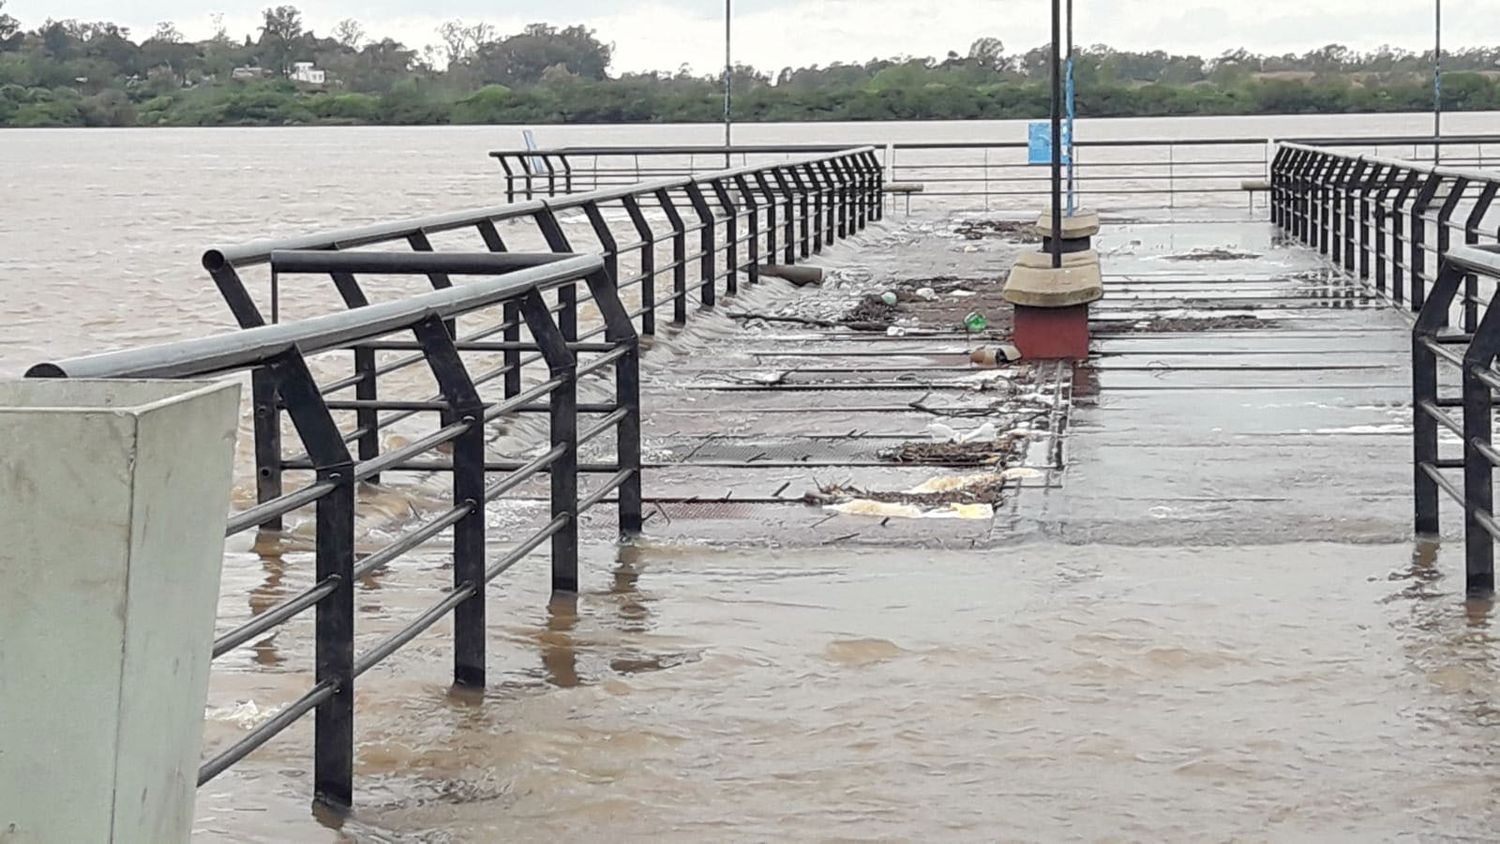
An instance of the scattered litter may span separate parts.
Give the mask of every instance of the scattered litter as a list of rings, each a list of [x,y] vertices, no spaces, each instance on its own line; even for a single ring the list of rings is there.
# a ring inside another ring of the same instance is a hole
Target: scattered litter
[[[986,422],[969,432],[960,432],[948,425],[940,422],[933,422],[928,425],[928,432],[935,442],[944,444],[957,443],[992,442],[997,438],[998,431],[993,422]]]
[[[998,433],[997,429],[993,422],[986,422],[977,428],[961,436],[958,442],[965,443],[977,442],[988,443],[994,441]]]
[[[996,346],[985,346],[974,349],[970,354],[970,360],[977,365],[991,367],[998,366],[1000,362],[1013,362],[1021,358],[1021,354],[1018,348],[1012,344],[1003,344]]]
[[[886,332],[887,336],[897,337],[898,336],[904,336],[906,333],[905,329],[899,326],[892,325],[887,328]]]
[[[931,422],[928,427],[928,432],[935,442],[947,443],[957,442],[961,435],[952,427],[940,422]]]
[[[988,472],[972,474],[934,477],[907,491],[914,495],[950,492],[997,485],[1004,480],[1003,475]]]
[[[824,506],[827,511],[848,515],[856,515],[895,518],[921,518],[925,514],[922,509],[913,505],[862,499],[854,499],[845,502]]]
[[[826,506],[824,510],[845,515],[870,516],[884,518],[947,518],[970,519],[991,519],[994,515],[993,505],[988,503],[951,503],[931,509],[923,509],[914,505],[863,499],[854,499],[842,503]]]
[[[936,291],[930,287],[923,287],[915,290],[915,296],[920,299],[928,301],[936,300],[937,296]]]
[[[1007,388],[1011,385],[1004,371],[989,371],[987,372],[978,372],[953,379],[953,383],[967,388],[977,392],[981,392],[1001,388]]]
[[[958,288],[948,291],[953,296],[959,298],[971,297],[977,295],[974,291]]]
[[[898,298],[896,293],[892,291],[885,291],[879,297],[881,302],[889,306],[894,306],[898,303]]]
[[[1006,480],[1014,480],[1035,479],[1045,477],[1045,473],[1037,469],[1029,467],[1011,467],[1002,471],[1001,475]]]

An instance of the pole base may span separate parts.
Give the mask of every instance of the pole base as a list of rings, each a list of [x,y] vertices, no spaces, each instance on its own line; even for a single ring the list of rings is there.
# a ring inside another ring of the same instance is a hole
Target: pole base
[[[1081,304],[1059,308],[1046,308],[1018,305],[1014,307],[1013,328],[1013,342],[1020,349],[1023,359],[1084,360],[1089,356],[1089,304]]]

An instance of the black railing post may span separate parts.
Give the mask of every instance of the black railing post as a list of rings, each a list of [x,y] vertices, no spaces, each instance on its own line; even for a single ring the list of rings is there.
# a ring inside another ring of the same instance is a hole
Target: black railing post
[[[1492,302],[1487,308],[1464,355],[1463,390],[1465,537],[1466,585],[1470,596],[1488,596],[1494,592],[1494,538],[1480,522],[1480,518],[1493,516],[1493,466],[1488,455],[1492,441],[1493,413],[1491,384],[1481,378],[1480,373],[1493,373],[1492,365],[1500,349],[1500,309]]]
[[[820,186],[820,195],[826,194],[825,208],[827,214],[823,219],[825,244],[832,245],[836,239],[837,221],[841,204],[839,200],[839,187],[825,160],[809,165],[809,171],[813,176],[813,182]]]
[[[811,253],[821,253],[823,244],[823,229],[824,207],[823,194],[817,183],[816,179],[807,165],[793,167],[791,171],[797,182],[799,190],[803,190],[812,198],[812,210],[810,215],[804,214],[804,241],[807,237],[807,223],[811,225]],[[809,257],[808,247],[804,245],[802,257]],[[805,174],[806,180],[802,179]]]
[[[317,501],[315,515],[315,580],[336,582],[334,590],[315,605],[315,682],[333,687],[332,695],[316,707],[314,734],[314,801],[341,812],[352,806],[354,690],[354,461],[301,354],[294,348],[272,359],[265,368],[279,393],[315,468],[317,481],[334,487]]]
[[[1283,193],[1285,174],[1284,168],[1291,151],[1278,144],[1272,158],[1269,175],[1270,187],[1269,210],[1272,224],[1284,231],[1285,227],[1282,213]]]
[[[521,306],[532,336],[549,368],[551,377],[561,383],[550,393],[549,408],[550,444],[562,451],[551,467],[551,512],[554,520],[565,519],[566,523],[551,537],[552,588],[554,592],[577,593],[579,584],[578,561],[578,501],[577,402],[576,363],[573,353],[567,348],[568,339],[552,321],[550,310],[541,294],[533,290],[524,295]]]
[[[522,318],[516,300],[507,300],[502,305],[502,339],[510,344],[502,353],[504,373],[503,378],[503,394],[505,398],[512,398],[520,393],[523,380],[523,358],[519,347]],[[485,219],[477,227],[488,250],[497,253],[505,253],[507,248],[493,222]]]
[[[471,587],[475,592],[454,608],[454,686],[478,688],[485,687],[486,647],[486,561],[484,404],[453,341],[438,318],[428,318],[413,328],[441,394],[456,418],[470,427],[453,441],[452,507],[468,507],[468,512],[453,525],[453,562],[452,585],[455,592]]]
[[[799,253],[796,223],[798,198],[799,194],[792,179],[788,174],[790,168],[778,167],[772,173],[786,201],[784,252],[783,261],[789,265],[794,265]],[[806,233],[806,201],[805,194],[801,194],[801,208],[803,220],[802,233],[805,239]],[[806,252],[802,250],[802,255],[806,257]]]
[[[574,283],[560,285],[557,289],[558,308],[556,326],[568,343],[578,339],[577,307],[577,289]],[[546,204],[535,216],[535,220],[550,250],[556,253],[572,253],[572,248],[550,204]]]
[[[588,202],[583,205],[583,209],[597,240],[599,241],[605,265],[605,271],[611,279],[619,279],[618,264],[618,244],[597,202]]]
[[[505,173],[505,190],[507,203],[514,203],[515,199],[515,176],[505,154],[496,154],[494,156],[500,163]]]
[[[1429,472],[1437,470],[1439,453],[1438,440],[1438,423],[1434,414],[1440,411],[1438,400],[1437,356],[1430,344],[1447,322],[1447,314],[1460,283],[1459,270],[1445,264],[1441,269],[1430,298],[1419,311],[1412,329],[1412,364],[1413,462],[1415,531],[1418,535],[1435,536],[1440,533],[1439,510],[1439,486]]]
[[[641,333],[648,336],[655,334],[655,278],[656,240],[655,235],[640,206],[638,198],[634,196],[625,196],[622,201],[626,211],[642,242],[639,257],[641,280]]]
[[[1479,228],[1493,201],[1500,186],[1500,181],[1487,181],[1482,184],[1481,190],[1464,223],[1464,241],[1467,246],[1479,243]],[[1471,334],[1477,329],[1477,310],[1479,302],[1478,281],[1477,275],[1468,272],[1465,279],[1465,290],[1463,330]],[[1495,282],[1500,285],[1500,278]]]
[[[1390,252],[1391,256],[1392,297],[1397,303],[1408,302],[1406,280],[1409,275],[1404,263],[1409,255],[1406,233],[1408,216],[1405,211],[1407,200],[1416,184],[1419,173],[1414,170],[1406,170],[1392,204],[1390,220],[1392,232]]]
[[[734,176],[735,185],[742,202],[746,207],[746,216],[748,223],[748,230],[746,240],[746,253],[747,283],[753,284],[759,281],[760,257],[760,241],[761,235],[759,205],[747,179],[742,174]]]
[[[677,209],[668,189],[664,188],[656,191],[655,195],[672,228],[673,281],[673,322],[681,326],[686,320],[686,301],[687,295],[686,268],[686,229],[685,222]]]
[[[829,219],[829,241],[833,242],[835,233],[840,241],[848,236],[848,217],[850,194],[850,186],[841,169],[835,161],[819,161],[818,168],[829,185],[831,202],[835,208]]]
[[[376,402],[379,396],[375,350],[364,346],[357,346],[353,349],[355,374],[360,377],[355,386],[356,400]],[[358,456],[360,461],[372,460],[380,455],[379,413],[375,406],[363,407],[356,409],[356,426],[361,432],[357,442]],[[381,480],[378,473],[367,478],[368,483],[378,484]]]
[[[546,154],[542,154],[540,158],[547,172],[547,197],[550,198],[557,196],[556,185],[556,170],[553,165],[550,156]]]
[[[1367,164],[1363,158],[1356,158],[1346,170],[1346,175],[1342,185],[1344,203],[1343,220],[1344,224],[1342,266],[1347,271],[1355,271],[1356,225],[1356,212],[1357,202],[1363,195],[1363,179]]]
[[[616,404],[626,412],[616,427],[616,453],[618,468],[631,470],[632,474],[617,489],[619,530],[624,538],[639,534],[643,526],[642,497],[641,416],[639,358],[639,340],[627,311],[620,299],[615,281],[604,273],[589,275],[587,281],[605,324],[606,341],[615,346],[623,346],[629,349],[614,363]]]
[[[715,305],[716,295],[715,263],[716,243],[716,219],[699,185],[690,181],[685,187],[690,203],[693,207],[700,221],[700,273],[701,277],[700,298],[702,306],[711,308]]]
[[[734,295],[738,289],[738,254],[739,250],[738,223],[738,210],[723,179],[715,178],[708,183],[725,215],[724,233],[725,237],[724,251],[726,273],[725,289],[726,295]]]
[[[1375,216],[1374,256],[1375,286],[1378,292],[1383,293],[1387,290],[1388,268],[1388,239],[1390,235],[1388,221],[1392,219],[1394,212],[1388,202],[1391,198],[1391,191],[1395,188],[1398,170],[1395,166],[1387,165],[1375,202],[1374,212]]]
[[[884,164],[876,155],[873,150],[866,152],[873,176],[873,194],[871,198],[871,206],[872,218],[877,221],[882,220],[884,213]]]
[[[256,469],[257,503],[264,503],[275,499],[283,495],[282,441],[279,402],[275,386],[267,372],[258,369],[252,373],[251,381],[254,449]],[[261,528],[274,531],[283,530],[283,518],[278,515],[261,524]]]
[[[1311,175],[1320,158],[1316,153],[1308,152],[1300,164],[1297,178],[1298,190],[1298,215],[1297,237],[1305,245],[1310,245],[1311,220],[1314,189]]]
[[[1425,214],[1443,179],[1440,175],[1428,174],[1418,191],[1410,212],[1411,231],[1409,236],[1410,254],[1408,270],[1410,275],[1410,305],[1413,310],[1420,310],[1424,303],[1427,292],[1425,283],[1428,279],[1426,238],[1427,222]],[[1444,325],[1448,324],[1445,317]]]
[[[1447,255],[1451,244],[1451,221],[1458,204],[1467,188],[1468,180],[1462,177],[1454,177],[1451,184],[1447,185],[1447,193],[1442,198],[1435,213],[1436,245],[1435,259],[1440,261]],[[1472,326],[1477,319],[1477,277],[1466,273],[1464,285],[1465,294],[1460,305],[1460,322],[1465,326],[1465,330],[1472,330]]]
[[[753,175],[758,189],[765,201],[766,215],[765,235],[766,239],[766,254],[770,262],[774,262],[778,255],[778,228],[777,197],[770,184],[765,170],[757,170]]]

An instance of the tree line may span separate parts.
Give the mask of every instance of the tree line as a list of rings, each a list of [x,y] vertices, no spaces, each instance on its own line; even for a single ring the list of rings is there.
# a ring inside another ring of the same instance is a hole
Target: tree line
[[[125,28],[109,22],[48,20],[31,30],[6,13],[0,0],[0,127],[202,125],[705,122],[722,119],[722,78],[692,74],[685,66],[674,71],[611,74],[612,48],[587,27],[534,24],[507,35],[486,23],[444,22],[435,33],[436,44],[419,50],[388,38],[370,38],[357,20],[343,20],[325,37],[310,30],[295,6],[267,7],[256,35],[232,38],[217,17],[211,37],[190,43],[170,21],[138,40]],[[1074,56],[1078,112],[1082,116],[1214,115],[1418,111],[1432,107],[1432,54],[1385,47],[1363,53],[1335,44],[1301,54],[1261,55],[1238,49],[1213,57],[1116,50],[1102,44],[1083,48]],[[738,121],[891,120],[1037,118],[1048,114],[1048,47],[1010,53],[999,39],[987,37],[943,57],[903,57],[785,69],[773,74],[742,64],[731,69]],[[1444,52],[1443,107],[1452,110],[1500,110],[1500,47]],[[297,62],[311,62],[327,76],[313,85],[293,70]]]

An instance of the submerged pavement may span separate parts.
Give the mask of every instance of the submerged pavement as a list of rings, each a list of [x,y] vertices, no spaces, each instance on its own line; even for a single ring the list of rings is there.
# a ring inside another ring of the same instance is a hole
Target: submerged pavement
[[[834,273],[821,288],[765,281],[658,339],[644,359],[647,536],[616,548],[607,507],[591,514],[580,595],[549,600],[543,566],[522,566],[490,592],[491,686],[480,699],[449,690],[449,634],[442,625],[362,680],[357,716],[356,809],[324,827],[308,814],[308,729],[268,745],[202,791],[197,818],[202,840],[447,842],[601,837],[611,840],[1108,840],[1489,838],[1498,819],[1493,799],[1498,649],[1489,604],[1464,602],[1461,560],[1410,540],[1406,326],[1403,315],[1326,270],[1316,255],[1278,241],[1267,224],[1107,222],[1100,240],[1108,298],[1095,306],[1095,358],[1076,371],[1048,363],[975,369],[968,350],[990,340],[955,329],[951,320],[979,308],[1003,337],[1006,318],[992,296],[1017,244],[1013,233],[973,231],[972,220],[895,218],[818,259]],[[990,426],[1005,469],[991,517],[920,518],[835,512],[839,491],[856,490],[930,510],[946,505],[907,493],[925,482],[982,474],[988,467],[892,463],[892,450]],[[215,675],[208,739],[221,747],[308,683],[311,627],[297,621]],[[426,607],[449,576],[439,543],[358,587],[360,637],[374,641]],[[243,550],[226,570],[225,620],[245,614],[244,596],[305,587],[312,561],[301,551],[259,563]],[[836,323],[851,311],[894,321],[898,331],[856,331]],[[868,296],[900,291],[895,312],[871,311]],[[490,526],[497,545],[513,530],[503,517]],[[264,585],[233,581],[265,567]]]
[[[1330,272],[1316,254],[1282,241],[1262,222],[1106,222],[1099,240],[1107,297],[1093,308],[1095,358],[1074,368],[1029,360],[987,369],[970,362],[970,350],[1006,339],[1009,311],[997,295],[1015,251],[1030,248],[1012,229],[960,219],[899,220],[814,260],[832,273],[824,286],[798,288],[773,280],[746,289],[644,356],[645,495],[658,500],[648,530],[655,539],[733,544],[991,547],[1029,538],[1084,542],[1225,544],[1289,540],[1387,542],[1409,537],[1409,383],[1405,316],[1352,281]],[[995,438],[1005,481],[992,517],[919,519],[842,512],[825,505],[870,496],[942,512],[944,499],[907,495],[923,485],[978,482],[991,466],[908,462],[949,432]],[[891,290],[901,301],[871,325],[870,300]],[[987,317],[989,331],[962,331],[962,314],[975,309]]]

